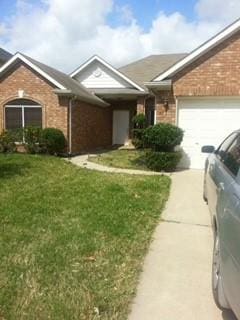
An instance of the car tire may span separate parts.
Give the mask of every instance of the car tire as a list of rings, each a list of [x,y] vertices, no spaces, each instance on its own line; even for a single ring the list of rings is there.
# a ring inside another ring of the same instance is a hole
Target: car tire
[[[212,268],[212,290],[214,299],[216,304],[219,309],[223,310],[230,309],[229,305],[226,298],[224,291],[222,278],[221,273],[220,253],[219,238],[217,232],[215,236],[213,255]]]

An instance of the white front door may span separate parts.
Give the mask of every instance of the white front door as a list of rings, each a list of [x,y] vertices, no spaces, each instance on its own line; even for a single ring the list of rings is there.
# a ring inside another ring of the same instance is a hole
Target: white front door
[[[129,137],[129,111],[127,110],[114,110],[113,113],[113,144],[122,145],[124,145],[128,143]]]
[[[201,147],[205,145],[213,145],[216,147],[233,131],[240,128],[240,99],[228,98],[224,97],[218,98],[209,98],[191,98],[193,99],[182,98],[178,100],[178,126],[184,130],[184,138],[182,143],[183,157],[180,166],[200,169],[204,168],[204,166],[206,155],[201,153]]]

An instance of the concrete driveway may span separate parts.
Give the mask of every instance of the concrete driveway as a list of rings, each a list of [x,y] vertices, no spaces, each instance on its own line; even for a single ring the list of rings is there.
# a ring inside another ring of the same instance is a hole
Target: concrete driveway
[[[212,297],[211,288],[211,265],[213,240],[208,209],[202,199],[203,172],[198,170],[191,170],[174,173],[172,177],[173,184],[169,201],[162,217],[165,221],[160,223],[156,231],[149,253],[146,258],[136,297],[128,320],[237,320],[231,312],[226,312],[222,313],[215,305]]]

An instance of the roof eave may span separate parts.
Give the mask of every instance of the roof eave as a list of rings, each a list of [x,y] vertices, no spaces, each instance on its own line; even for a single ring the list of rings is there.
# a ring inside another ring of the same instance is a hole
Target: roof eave
[[[97,99],[92,99],[91,97],[87,98],[88,97],[83,97],[75,93],[70,90],[62,89],[54,89],[53,92],[59,96],[63,96],[68,97],[79,99],[81,101],[83,101],[89,103],[93,105],[97,105],[103,107],[108,107],[109,105],[110,104],[106,102],[97,97],[95,98]]]
[[[184,68],[195,61],[204,54],[218,45],[227,39],[240,30],[240,18],[220,32],[216,35],[204,43],[193,51],[187,56],[175,64],[164,72],[159,75],[152,80],[154,82],[158,82],[173,76],[179,72]]]
[[[144,85],[149,88],[152,89],[166,90],[170,90],[172,87],[172,81],[170,80],[167,80],[163,81],[145,82]]]

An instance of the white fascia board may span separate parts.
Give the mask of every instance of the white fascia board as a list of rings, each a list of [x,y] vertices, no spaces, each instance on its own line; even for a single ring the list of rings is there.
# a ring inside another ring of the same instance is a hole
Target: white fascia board
[[[108,63],[98,56],[96,55],[94,56],[88,60],[77,69],[69,75],[71,76],[69,77],[73,77],[84,69],[94,61],[98,61],[99,62],[116,74],[123,79],[136,88],[140,91],[145,91],[143,88],[131,80]]]
[[[66,89],[64,86],[51,77],[37,66],[31,62],[25,57],[20,54],[22,53],[16,53],[13,57],[4,64],[0,69],[0,74],[4,71],[12,64],[18,59],[19,59],[25,63],[31,68],[41,75],[50,82],[56,86],[60,89]]]
[[[151,81],[161,81],[175,73],[191,62],[205,53],[226,38],[230,36],[240,28],[240,19],[238,19],[238,20],[226,28],[208,41],[206,42],[180,61]]]

